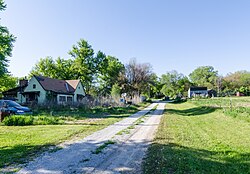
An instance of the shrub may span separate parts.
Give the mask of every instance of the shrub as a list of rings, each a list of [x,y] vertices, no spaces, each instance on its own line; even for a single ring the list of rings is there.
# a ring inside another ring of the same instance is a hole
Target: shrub
[[[22,116],[12,115],[14,116],[5,117],[5,119],[3,121],[4,124],[8,126],[21,126],[32,125],[33,123],[34,118],[31,116]]]
[[[64,123],[63,119],[59,118],[60,117],[44,116],[25,116],[11,115],[13,116],[6,117],[3,121],[4,125],[9,126],[19,126],[36,125],[51,125],[62,124]]]
[[[34,120],[34,123],[32,124],[37,125],[53,125],[60,124],[64,123],[64,121],[58,117],[48,116],[36,116]]]

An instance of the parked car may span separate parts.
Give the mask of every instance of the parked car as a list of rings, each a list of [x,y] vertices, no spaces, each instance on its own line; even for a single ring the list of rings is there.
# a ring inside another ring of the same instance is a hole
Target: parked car
[[[4,111],[8,111],[11,114],[19,115],[28,114],[32,114],[32,110],[30,108],[22,106],[14,101],[10,100],[0,100],[0,108],[6,110]]]

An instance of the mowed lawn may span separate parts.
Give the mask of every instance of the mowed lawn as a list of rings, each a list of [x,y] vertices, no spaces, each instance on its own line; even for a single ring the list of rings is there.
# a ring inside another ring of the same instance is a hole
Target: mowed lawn
[[[121,119],[112,118],[108,119],[109,118],[98,121],[98,124],[82,125],[48,125],[26,126],[0,126],[0,168],[16,163],[21,163],[26,161],[35,156],[41,152],[47,149],[47,147],[56,145],[70,138],[77,136],[82,138],[113,123]]]
[[[189,102],[178,104],[167,104],[165,114],[161,121],[155,140],[149,149],[144,164],[144,173],[171,173],[203,173],[234,174],[232,173],[243,174],[250,173],[250,123],[246,121],[224,115],[221,109],[217,109],[199,106],[193,104]]]

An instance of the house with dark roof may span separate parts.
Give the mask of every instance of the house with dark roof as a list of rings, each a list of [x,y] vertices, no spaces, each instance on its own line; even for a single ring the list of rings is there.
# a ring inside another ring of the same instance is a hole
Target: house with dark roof
[[[188,97],[190,98],[200,96],[200,97],[204,97],[208,96],[208,91],[207,87],[190,87],[188,91]]]
[[[22,95],[24,91],[24,90],[28,85],[28,80],[24,79],[23,80],[19,80],[19,85],[16,87],[3,92],[2,93],[4,97],[3,98],[5,99],[14,100],[18,102],[18,103],[22,103],[26,101],[23,95]]]
[[[16,88],[14,88],[4,92],[2,93],[7,97],[12,97],[17,99],[17,102],[22,103],[32,103],[32,102],[40,104],[47,103],[52,103],[63,104],[67,103],[71,104],[76,102],[80,102],[85,96],[85,93],[83,85],[81,81],[79,80],[64,80],[54,79],[46,77],[40,76],[33,76],[28,82]]]
[[[35,102],[39,104],[45,103],[48,102],[52,102],[60,104],[69,103],[69,104],[81,101],[84,97],[85,95],[84,88],[81,81],[79,80],[64,80],[54,79],[46,77],[40,76],[33,76],[30,80],[27,87],[25,89],[23,93],[26,99],[26,102]]]

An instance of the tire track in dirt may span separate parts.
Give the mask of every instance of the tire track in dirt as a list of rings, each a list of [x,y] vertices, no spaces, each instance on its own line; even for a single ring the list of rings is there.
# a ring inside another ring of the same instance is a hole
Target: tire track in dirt
[[[84,171],[84,165],[89,163],[87,162],[92,162],[94,166],[98,166],[95,164],[100,164],[104,155],[103,153],[95,156],[92,152],[96,150],[101,145],[115,137],[117,133],[123,130],[132,125],[138,119],[149,112],[153,108],[158,104],[154,103],[148,107],[143,110],[136,113],[127,118],[124,119],[114,124],[109,126],[106,128],[96,132],[80,141],[75,142],[71,144],[65,144],[62,149],[52,153],[48,152],[44,153],[33,161],[30,162],[17,173],[20,174],[55,174],[78,173],[85,173],[88,171]],[[91,160],[94,156],[98,157],[95,161]]]

